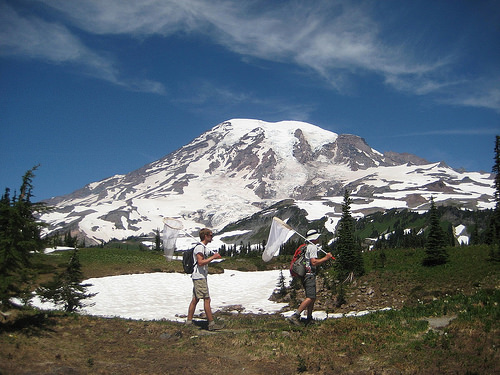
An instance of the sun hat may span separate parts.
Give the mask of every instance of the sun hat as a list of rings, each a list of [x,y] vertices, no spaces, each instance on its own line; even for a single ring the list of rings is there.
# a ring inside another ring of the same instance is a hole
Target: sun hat
[[[306,235],[306,239],[309,241],[317,240],[320,236],[321,235],[317,230],[313,229],[312,229],[308,231]]]

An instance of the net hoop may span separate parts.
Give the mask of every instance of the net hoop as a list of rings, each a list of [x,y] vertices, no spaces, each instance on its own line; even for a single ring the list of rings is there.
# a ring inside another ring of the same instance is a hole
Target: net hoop
[[[168,217],[167,217],[163,219],[164,226],[165,225],[171,229],[176,230],[181,230],[183,229],[183,225],[181,221],[177,219]]]
[[[277,217],[273,217],[273,220],[277,222],[279,224],[287,229],[292,230],[295,232],[296,232],[292,227],[284,222],[284,221]]]

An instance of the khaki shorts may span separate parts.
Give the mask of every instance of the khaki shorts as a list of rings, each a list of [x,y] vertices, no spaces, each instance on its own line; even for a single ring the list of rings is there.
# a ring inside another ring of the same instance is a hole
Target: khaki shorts
[[[207,279],[203,278],[201,279],[193,279],[193,296],[197,299],[205,299],[210,298],[207,281]]]
[[[305,290],[305,294],[306,298],[309,298],[316,299],[316,275],[307,273],[303,279],[303,286]]]

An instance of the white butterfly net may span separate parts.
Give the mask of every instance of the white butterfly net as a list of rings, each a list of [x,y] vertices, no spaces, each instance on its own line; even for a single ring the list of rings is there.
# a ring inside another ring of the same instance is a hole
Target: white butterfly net
[[[180,230],[184,229],[183,228],[182,222],[179,220],[171,218],[164,218],[163,223],[164,221],[163,236],[163,244],[164,254],[167,260],[170,261],[172,260],[174,252],[176,248],[176,241]]]

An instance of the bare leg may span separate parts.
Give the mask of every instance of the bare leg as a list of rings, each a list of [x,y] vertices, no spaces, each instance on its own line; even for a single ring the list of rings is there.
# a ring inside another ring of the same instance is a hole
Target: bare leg
[[[205,312],[208,322],[209,322],[213,321],[213,317],[211,309],[211,300],[210,298],[206,298],[205,300],[204,298],[204,308]]]
[[[307,318],[310,319],[312,318],[312,314],[315,302],[315,301],[316,300],[311,298],[311,300],[307,307]]]
[[[312,308],[314,305],[315,299],[309,298],[305,298],[298,308],[297,311],[299,314],[307,308],[308,310],[308,315],[309,313],[309,308],[311,308],[311,314],[312,312]]]
[[[199,300],[194,297],[193,297],[189,306],[188,313],[187,321],[188,319],[189,321],[193,319],[194,314],[196,306]]]

